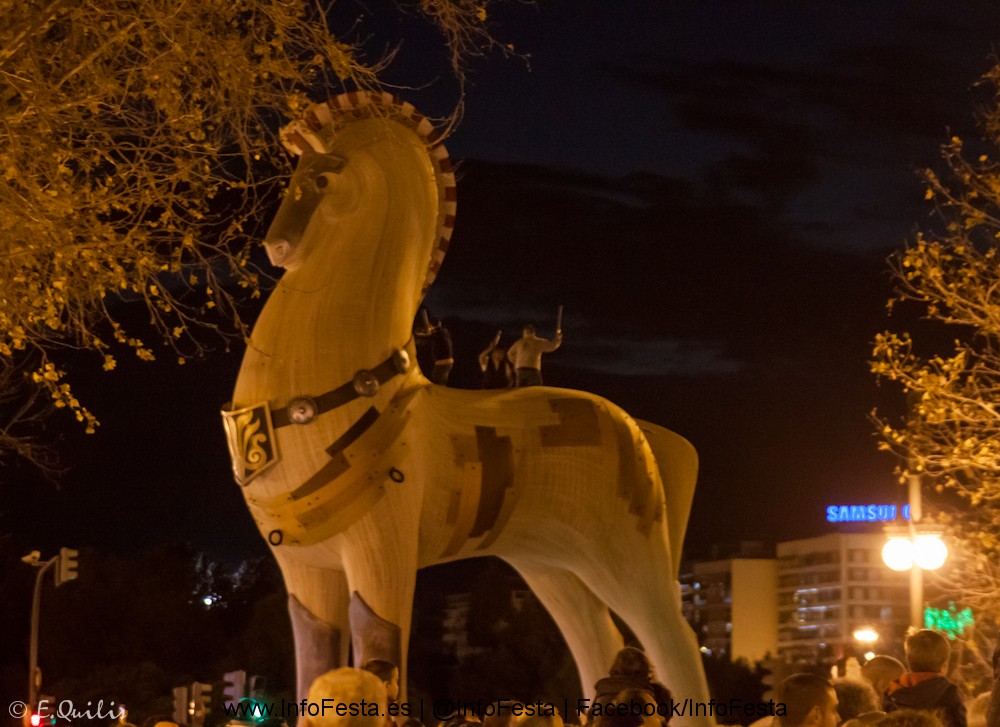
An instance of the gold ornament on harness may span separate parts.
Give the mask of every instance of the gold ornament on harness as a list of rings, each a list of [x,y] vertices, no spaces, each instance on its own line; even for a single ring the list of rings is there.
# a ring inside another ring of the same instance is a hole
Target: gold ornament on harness
[[[257,476],[279,460],[269,407],[266,401],[253,406],[229,411],[221,410],[235,481],[242,486],[246,486]]]

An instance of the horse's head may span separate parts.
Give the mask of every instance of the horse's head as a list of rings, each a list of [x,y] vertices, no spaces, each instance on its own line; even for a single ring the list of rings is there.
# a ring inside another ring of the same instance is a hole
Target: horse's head
[[[274,219],[265,237],[264,244],[271,264],[293,271],[299,266],[302,255],[302,239],[308,225],[323,198],[333,194],[344,186],[338,176],[344,166],[344,160],[329,153],[309,150],[303,153],[288,186],[285,200]]]
[[[344,271],[357,286],[366,288],[374,301],[396,300],[398,313],[411,321],[422,294],[434,279],[449,241],[454,220],[454,175],[445,150],[434,142],[434,126],[407,104],[400,104],[390,96],[359,93],[340,96],[311,108],[303,120],[290,124],[281,135],[287,147],[301,156],[282,204],[263,242],[272,264],[286,268],[285,280],[299,289],[318,289]]]

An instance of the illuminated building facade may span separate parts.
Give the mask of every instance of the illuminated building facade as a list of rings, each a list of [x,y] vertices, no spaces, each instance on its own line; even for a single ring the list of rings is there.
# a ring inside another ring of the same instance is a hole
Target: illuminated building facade
[[[776,561],[771,557],[759,557],[769,551],[759,543],[742,543],[738,552],[727,557],[694,563],[681,578],[682,597],[685,616],[697,634],[702,651],[708,655],[736,660],[742,658],[752,663],[777,652],[777,584]]]
[[[699,586],[694,598],[703,630],[703,646],[713,655],[724,656],[734,660],[742,658],[752,663],[775,651],[777,634],[776,609],[776,562],[772,559],[735,558],[727,560],[698,563],[694,567],[695,584]]]
[[[909,575],[889,570],[881,560],[881,550],[886,541],[883,533],[836,533],[813,538],[784,542],[777,545],[777,591],[778,651],[781,656],[792,660],[812,663],[832,661],[873,648],[878,653],[902,654],[901,643],[909,622]],[[854,631],[869,626],[879,634],[879,640],[870,647],[855,641]]]
[[[752,663],[761,660],[767,652],[801,664],[829,663],[870,650],[902,657],[902,641],[909,622],[909,574],[892,571],[882,561],[881,550],[887,540],[882,532],[865,533],[837,533],[776,544],[776,558],[750,557],[750,552],[693,563],[680,579],[685,615],[698,636],[703,653],[735,660],[743,657]],[[854,632],[866,626],[878,633],[878,640],[870,645],[855,640]]]

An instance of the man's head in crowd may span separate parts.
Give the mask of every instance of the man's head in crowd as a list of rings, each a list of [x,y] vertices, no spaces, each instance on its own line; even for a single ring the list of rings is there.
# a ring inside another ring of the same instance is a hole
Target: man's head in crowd
[[[781,727],[837,727],[839,720],[837,694],[826,679],[812,674],[798,673],[790,676],[780,683],[777,692],[777,701],[785,705],[785,715],[779,718]]]
[[[876,693],[872,686],[867,681],[847,678],[841,678],[832,680],[832,685],[837,695],[838,701],[838,713],[842,721],[852,720],[862,714],[880,710],[882,697]]]
[[[890,684],[906,672],[906,666],[896,658],[886,655],[877,655],[865,663],[861,669],[862,676],[870,683],[880,698],[884,696]]]
[[[308,693],[308,702],[315,704],[322,704],[324,699],[334,699],[346,703],[360,704],[362,700],[369,704],[377,704],[377,714],[384,715],[387,710],[386,688],[378,677],[368,671],[347,667],[343,667],[323,674],[312,683]],[[369,713],[362,715],[341,715],[331,709],[319,715],[308,717],[304,720],[299,719],[299,724],[308,727],[382,727],[385,717]]]
[[[382,681],[386,688],[388,699],[390,703],[397,701],[399,694],[399,669],[395,664],[387,660],[381,659],[370,659],[363,664],[361,668],[375,675]]]

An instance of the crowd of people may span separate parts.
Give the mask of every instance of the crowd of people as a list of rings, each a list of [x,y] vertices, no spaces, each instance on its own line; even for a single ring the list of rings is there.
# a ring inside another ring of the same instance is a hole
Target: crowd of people
[[[997,713],[992,713],[990,691],[965,701],[956,684],[947,678],[951,650],[948,640],[939,632],[923,629],[911,633],[905,640],[906,665],[891,656],[879,655],[867,661],[861,668],[860,678],[837,678],[830,681],[812,674],[795,674],[784,680],[778,689],[777,701],[785,705],[786,713],[774,727],[867,727],[874,725],[881,727],[997,727]],[[757,727],[765,727],[772,720],[766,719]]]
[[[482,377],[481,382],[482,389],[501,389],[542,385],[541,364],[542,355],[557,350],[562,342],[561,320],[552,340],[538,336],[532,323],[525,325],[522,330],[522,337],[506,349],[499,344],[503,333],[498,331],[490,343],[477,357]],[[452,336],[439,317],[430,317],[425,308],[421,313],[420,323],[414,329],[414,336],[419,347],[427,351],[428,357],[431,362],[429,378],[433,383],[446,386],[455,363]]]
[[[1000,705],[992,704],[990,692],[965,700],[956,684],[946,678],[950,656],[950,643],[938,632],[925,629],[912,632],[905,641],[906,665],[891,656],[878,655],[863,664],[858,675],[831,679],[805,672],[791,675],[777,687],[775,712],[756,721],[751,727],[969,727],[1000,727]],[[607,675],[594,685],[589,710],[577,715],[561,715],[554,708],[549,712],[518,716],[513,711],[481,717],[464,713],[441,719],[435,727],[563,727],[564,719],[592,727],[667,727],[672,710],[657,707],[671,704],[671,693],[656,677],[648,657],[639,648],[627,647],[618,653]],[[315,703],[330,698],[353,702],[365,697],[384,706],[378,714],[384,715],[399,696],[399,671],[392,663],[374,659],[358,669],[344,668],[328,673],[314,683],[308,698]],[[361,721],[356,718],[309,718],[307,727],[424,727],[417,719],[382,717]],[[1000,648],[994,659],[994,668],[999,669]],[[639,708],[621,709],[622,705],[639,705]]]

